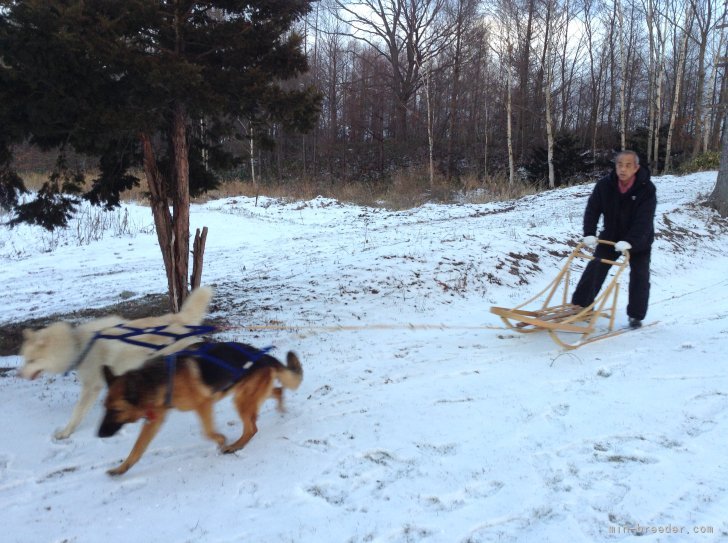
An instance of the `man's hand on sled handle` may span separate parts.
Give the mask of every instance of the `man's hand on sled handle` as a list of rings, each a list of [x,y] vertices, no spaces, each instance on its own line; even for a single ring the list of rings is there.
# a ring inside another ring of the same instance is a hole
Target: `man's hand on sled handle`
[[[597,237],[593,235],[583,236],[582,242],[584,245],[590,249],[594,249],[596,246],[598,242]]]
[[[618,241],[615,245],[614,247],[616,251],[623,253],[626,251],[630,250],[632,247],[630,243],[625,241]]]

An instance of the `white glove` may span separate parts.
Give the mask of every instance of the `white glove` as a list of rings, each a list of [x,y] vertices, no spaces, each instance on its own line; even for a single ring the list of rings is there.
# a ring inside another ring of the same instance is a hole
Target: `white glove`
[[[598,241],[596,236],[590,235],[589,236],[585,236],[582,241],[584,245],[593,250],[596,246]]]
[[[630,243],[625,241],[620,241],[616,243],[614,247],[616,251],[623,253],[626,251],[630,250],[632,247]]]

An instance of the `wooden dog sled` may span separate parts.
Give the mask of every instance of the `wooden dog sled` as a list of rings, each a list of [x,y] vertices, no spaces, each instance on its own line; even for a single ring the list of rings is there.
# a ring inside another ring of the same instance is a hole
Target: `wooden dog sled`
[[[614,325],[619,287],[619,277],[628,265],[630,252],[626,251],[615,260],[599,259],[602,263],[612,266],[611,277],[591,305],[584,307],[571,304],[569,289],[571,268],[575,259],[595,260],[594,256],[584,252],[584,243],[580,242],[569,256],[557,277],[543,290],[527,301],[511,309],[493,306],[490,311],[499,316],[509,328],[521,333],[528,333],[546,330],[554,341],[560,346],[566,349],[574,349],[591,342],[622,333],[622,329],[614,330]],[[609,321],[607,331],[594,335],[599,318],[605,318]],[[614,241],[598,240],[599,244],[615,246]],[[575,342],[568,339],[568,334],[579,336]]]

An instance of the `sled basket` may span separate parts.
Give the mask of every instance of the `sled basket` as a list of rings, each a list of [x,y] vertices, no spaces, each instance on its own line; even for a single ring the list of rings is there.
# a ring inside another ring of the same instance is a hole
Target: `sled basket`
[[[626,251],[616,260],[601,259],[584,252],[584,243],[580,242],[571,253],[556,278],[534,297],[511,309],[492,306],[490,311],[499,316],[509,328],[521,333],[528,333],[545,330],[558,345],[566,349],[573,349],[602,337],[613,333],[619,287],[619,277],[628,265],[630,252]],[[572,263],[576,258],[588,260],[597,260],[614,268],[611,278],[590,306],[582,307],[570,303],[569,283]],[[593,336],[600,318],[608,319],[608,331],[600,335]],[[567,334],[577,334],[580,338],[576,341],[569,341]],[[598,240],[599,244],[615,246],[614,241]]]

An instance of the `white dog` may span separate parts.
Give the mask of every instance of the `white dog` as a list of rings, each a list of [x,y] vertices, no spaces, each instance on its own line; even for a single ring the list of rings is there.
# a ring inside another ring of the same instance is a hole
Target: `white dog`
[[[66,426],[53,434],[56,439],[66,439],[72,434],[93,404],[105,384],[102,367],[109,366],[117,376],[142,365],[149,357],[170,354],[200,340],[188,326],[200,325],[205,316],[213,291],[208,287],[201,287],[191,292],[178,313],[169,313],[159,317],[151,317],[129,321],[117,316],[111,316],[91,321],[75,327],[66,322],[57,322],[37,331],[23,330],[24,340],[20,353],[24,358],[24,365],[17,371],[23,378],[34,379],[43,372],[60,373],[76,370],[82,385],[81,395]],[[107,336],[121,336],[134,334],[130,342],[110,338]],[[181,339],[166,333],[189,336]],[[131,328],[146,332],[138,335]]]

